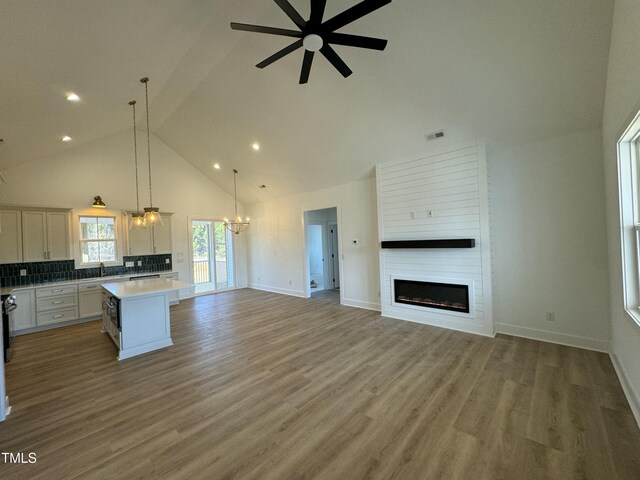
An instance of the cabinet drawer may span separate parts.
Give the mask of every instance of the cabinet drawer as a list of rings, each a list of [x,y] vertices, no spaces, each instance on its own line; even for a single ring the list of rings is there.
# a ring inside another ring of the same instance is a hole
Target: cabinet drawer
[[[55,286],[40,288],[36,289],[36,294],[37,298],[64,295],[73,294],[77,293],[77,285],[62,285],[60,286]]]
[[[52,311],[50,312],[39,312],[37,315],[37,326],[45,325],[77,319],[78,317],[78,308],[68,308],[68,309]]]
[[[51,297],[38,298],[36,301],[37,311],[40,312],[44,311],[57,310],[65,308],[77,306],[77,295],[67,295]]]
[[[101,289],[101,284],[99,283],[90,283],[88,284],[79,284],[78,287],[78,292],[80,293],[85,292],[89,292],[100,291]]]

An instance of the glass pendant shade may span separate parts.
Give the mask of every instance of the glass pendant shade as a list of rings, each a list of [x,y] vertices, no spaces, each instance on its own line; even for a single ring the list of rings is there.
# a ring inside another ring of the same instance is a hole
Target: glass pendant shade
[[[163,223],[162,218],[157,207],[144,207],[144,220],[147,225],[149,224],[153,225],[154,224],[158,224],[162,225]]]
[[[131,218],[129,224],[129,229],[136,228],[144,228],[147,226],[146,221],[144,217],[144,214],[139,212],[135,212],[131,214]]]

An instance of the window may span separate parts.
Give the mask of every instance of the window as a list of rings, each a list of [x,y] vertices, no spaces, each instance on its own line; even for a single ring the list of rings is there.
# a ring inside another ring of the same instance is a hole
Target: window
[[[230,288],[234,288],[233,248],[232,234],[224,227],[224,222],[211,220],[191,220],[192,260],[192,266],[193,280],[196,285],[196,292],[202,292]]]
[[[81,263],[85,264],[117,262],[116,233],[116,217],[79,216],[80,228],[80,245]]]
[[[638,113],[618,142],[618,172],[621,232],[621,256],[623,280],[623,289],[625,309],[634,320],[640,325],[640,173],[640,113]]]

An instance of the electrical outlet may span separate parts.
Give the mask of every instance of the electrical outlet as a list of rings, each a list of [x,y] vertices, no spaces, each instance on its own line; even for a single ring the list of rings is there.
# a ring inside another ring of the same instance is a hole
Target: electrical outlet
[[[555,322],[555,313],[553,312],[546,312],[546,320],[550,322]]]
[[[165,259],[165,264],[169,264],[170,263],[170,259],[166,258],[168,259]]]
[[[142,266],[142,261],[137,261],[137,266]]]
[[[131,261],[127,261],[126,263],[125,261],[125,267],[134,267],[135,262]]]
[[[21,269],[20,272],[20,276],[26,276],[27,274],[27,270],[25,269]]]

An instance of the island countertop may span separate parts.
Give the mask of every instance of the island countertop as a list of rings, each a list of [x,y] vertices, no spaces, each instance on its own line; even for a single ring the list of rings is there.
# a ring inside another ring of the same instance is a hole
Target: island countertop
[[[139,297],[152,294],[173,291],[195,286],[192,284],[168,278],[152,278],[150,279],[145,279],[122,282],[102,284],[103,289],[121,300],[126,298]]]

